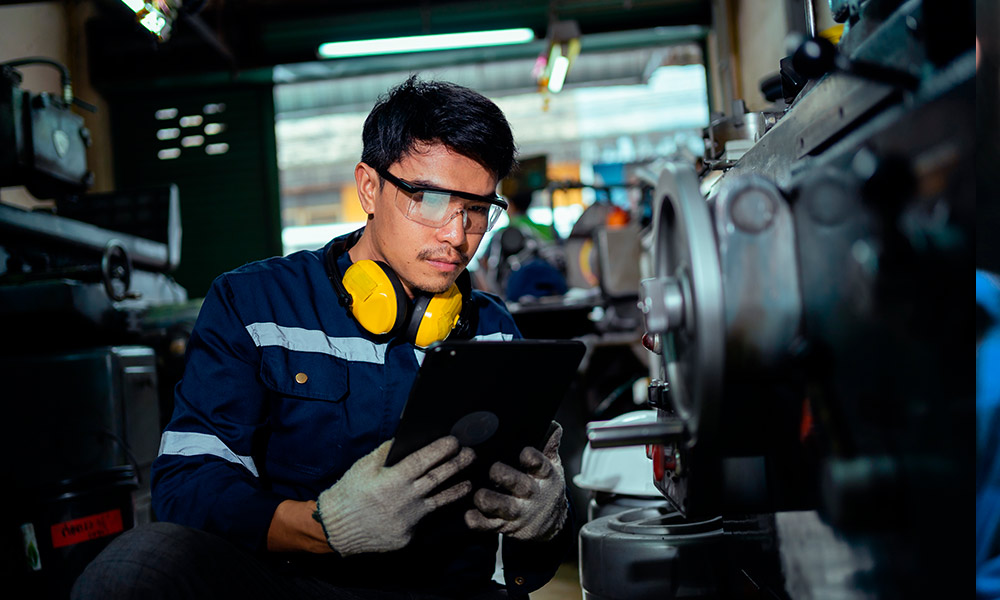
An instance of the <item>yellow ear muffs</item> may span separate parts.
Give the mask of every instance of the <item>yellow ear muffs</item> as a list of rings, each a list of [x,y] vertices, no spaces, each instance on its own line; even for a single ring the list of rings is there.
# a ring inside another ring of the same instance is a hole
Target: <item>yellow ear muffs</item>
[[[382,263],[370,260],[362,260],[353,264],[345,271],[342,281],[343,286],[352,299],[350,309],[354,317],[365,330],[377,335],[391,333],[395,334],[406,319],[408,299],[398,279],[390,267]]]
[[[404,336],[407,341],[423,348],[454,335],[460,339],[471,339],[479,326],[476,310],[463,311],[472,294],[471,276],[464,269],[454,283],[444,292],[434,295],[419,293],[411,303],[399,278],[388,264],[380,261],[362,260],[352,264],[342,275],[337,263],[338,258],[358,242],[363,233],[363,228],[334,241],[325,252],[324,259],[328,278],[338,298],[339,305],[345,307],[360,326],[374,335]]]
[[[447,338],[458,322],[463,308],[463,297],[457,285],[453,283],[447,291],[430,296],[419,297],[415,305],[407,332],[411,335],[411,340],[416,346],[424,348],[435,342],[441,341]]]

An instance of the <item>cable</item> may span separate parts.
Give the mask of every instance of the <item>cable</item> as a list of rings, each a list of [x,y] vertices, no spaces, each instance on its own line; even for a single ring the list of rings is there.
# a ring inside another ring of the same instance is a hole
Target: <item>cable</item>
[[[16,67],[37,64],[43,64],[51,66],[59,70],[61,77],[61,83],[64,102],[68,105],[73,103],[74,99],[72,89],[71,78],[69,70],[62,64],[52,59],[41,57],[27,57],[3,63],[0,63],[0,66]]]

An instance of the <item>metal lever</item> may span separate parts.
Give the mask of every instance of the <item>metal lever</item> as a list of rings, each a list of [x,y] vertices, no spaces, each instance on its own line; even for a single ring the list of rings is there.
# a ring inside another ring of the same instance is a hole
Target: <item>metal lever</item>
[[[665,444],[677,441],[684,437],[685,429],[683,421],[679,419],[672,419],[651,424],[594,427],[588,431],[588,440],[593,449],[652,444]]]

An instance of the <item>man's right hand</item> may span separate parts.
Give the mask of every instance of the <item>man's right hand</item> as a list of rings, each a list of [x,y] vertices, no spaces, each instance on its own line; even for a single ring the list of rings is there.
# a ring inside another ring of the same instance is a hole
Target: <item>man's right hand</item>
[[[385,552],[400,549],[409,543],[415,525],[426,515],[437,508],[459,499],[471,491],[471,482],[465,481],[433,495],[428,495],[442,483],[472,463],[476,455],[470,448],[461,448],[456,437],[446,436],[417,451],[391,467],[384,465],[392,440],[387,441],[355,463],[336,484],[320,494],[317,503],[317,513],[331,548],[343,556],[368,552]]]

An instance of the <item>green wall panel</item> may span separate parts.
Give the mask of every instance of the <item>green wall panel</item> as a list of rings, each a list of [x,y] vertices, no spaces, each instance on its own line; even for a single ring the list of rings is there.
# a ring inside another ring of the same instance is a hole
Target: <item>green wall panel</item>
[[[116,187],[121,190],[173,183],[179,187],[183,233],[181,263],[174,276],[192,298],[203,297],[214,277],[250,261],[281,254],[281,234],[272,88],[269,84],[218,89],[114,93],[110,98]]]

